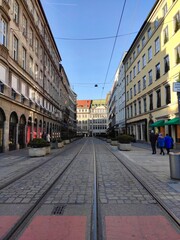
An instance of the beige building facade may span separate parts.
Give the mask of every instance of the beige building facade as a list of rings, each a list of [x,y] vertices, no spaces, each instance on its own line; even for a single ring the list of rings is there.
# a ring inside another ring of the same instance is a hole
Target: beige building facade
[[[142,26],[126,55],[123,62],[125,66],[126,82],[126,119],[127,133],[136,135],[136,140],[149,141],[149,133],[152,128],[157,132],[161,132],[165,135],[167,133],[171,135],[176,143],[180,143],[180,127],[177,92],[175,92],[173,87],[175,82],[179,81],[180,71],[180,1],[174,0],[157,0]]]
[[[64,89],[65,82],[67,81],[66,77],[62,74],[60,62],[61,62],[61,57],[59,53],[40,1],[36,0],[0,0],[0,152],[26,147],[30,140],[37,137],[42,137],[43,133],[50,133],[52,139],[60,137],[61,127],[61,122],[64,118],[62,109],[65,109],[65,102],[62,98],[60,89]],[[65,91],[63,98],[68,99],[68,91]]]

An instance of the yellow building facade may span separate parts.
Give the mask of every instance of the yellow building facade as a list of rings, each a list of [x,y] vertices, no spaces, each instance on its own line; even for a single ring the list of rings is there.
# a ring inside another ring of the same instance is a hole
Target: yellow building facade
[[[127,132],[135,135],[137,140],[149,141],[149,133],[152,128],[157,132],[161,132],[165,135],[167,133],[171,135],[176,143],[180,142],[180,128],[177,92],[174,91],[173,84],[179,80],[180,68],[180,1],[176,0],[157,0],[151,11],[147,17],[124,59],[126,78],[126,118]]]

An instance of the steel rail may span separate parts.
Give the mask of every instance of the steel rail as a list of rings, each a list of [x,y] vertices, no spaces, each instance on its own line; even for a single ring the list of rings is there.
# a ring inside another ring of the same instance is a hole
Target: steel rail
[[[49,193],[55,186],[55,185],[58,181],[65,173],[74,161],[76,158],[82,151],[87,141],[86,139],[86,141],[80,149],[59,175],[50,185],[44,192],[36,202],[28,209],[16,223],[8,233],[4,236],[3,236],[2,240],[12,240],[16,239],[19,235],[24,229],[30,221],[39,208],[40,208],[49,194]]]
[[[0,190],[4,189],[5,188],[10,185],[16,181],[17,181],[23,177],[27,175],[37,169],[44,165],[55,158],[61,153],[65,152],[68,149],[64,149],[61,151],[59,151],[51,157],[49,158],[45,161],[36,166],[31,168],[31,169],[24,172],[18,175],[10,180],[0,185]]]
[[[180,222],[178,218],[173,214],[161,200],[148,185],[148,184],[145,183],[140,176],[138,176],[132,168],[131,168],[118,157],[105,145],[106,148],[111,152],[113,156],[115,156],[118,161],[131,173],[134,177],[146,190],[157,202],[161,208],[166,214],[175,224],[179,229],[180,226]]]

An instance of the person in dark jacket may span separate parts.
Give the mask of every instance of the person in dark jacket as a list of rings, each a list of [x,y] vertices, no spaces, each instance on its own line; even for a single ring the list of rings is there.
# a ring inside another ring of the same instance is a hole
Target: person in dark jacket
[[[165,155],[163,147],[164,149],[165,145],[165,140],[162,134],[163,133],[160,133],[157,140],[158,144],[158,146],[160,149],[160,154],[161,154]]]
[[[173,143],[173,138],[167,134],[166,135],[164,139],[165,141],[165,147],[167,151],[167,154],[169,154],[171,147],[172,149]]]
[[[152,150],[152,154],[156,154],[156,147],[157,135],[153,132],[155,131],[151,130],[150,139]]]

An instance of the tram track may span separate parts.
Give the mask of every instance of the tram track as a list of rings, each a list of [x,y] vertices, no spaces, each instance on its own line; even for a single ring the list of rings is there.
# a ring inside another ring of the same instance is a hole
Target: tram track
[[[15,175],[13,178],[12,176],[9,180],[9,177],[4,181],[5,182],[0,184],[0,190],[1,190],[7,187],[16,181],[17,181],[29,174],[43,166],[54,159],[61,153],[61,154],[65,152],[68,149],[63,149],[60,153],[59,151],[51,157],[47,159],[41,163],[27,170],[24,170],[22,173],[22,169],[20,174],[16,173],[17,172],[21,171],[19,170],[18,170],[14,173]],[[9,166],[11,166],[15,164],[9,165],[8,164],[4,167]],[[16,161],[16,163],[19,162],[21,161]],[[70,145],[67,146],[70,147]]]
[[[57,182],[61,179],[64,174],[70,167],[79,154],[80,154],[85,146],[86,142],[85,142],[78,152],[75,154],[71,160],[67,165],[55,179],[43,193],[39,198],[20,218],[11,229],[2,239],[3,240],[12,240],[16,239],[28,224],[39,208],[43,205],[45,200],[48,196],[51,191],[55,186]],[[53,158],[55,158],[54,156]]]
[[[179,228],[180,227],[180,223],[179,219],[175,216],[173,212],[171,212],[163,202],[146,183],[136,172],[123,161],[118,157],[114,153],[114,152],[109,149],[105,143],[105,146],[118,161],[129,171],[132,175],[143,187],[156,201],[159,206],[170,220]]]
[[[48,186],[41,196],[34,202],[20,218],[17,222],[11,229],[1,240],[13,240],[18,239],[30,223],[33,218],[44,204],[48,204],[47,198],[51,195],[51,199],[56,195],[51,193],[54,191],[56,193],[58,189],[65,188],[69,182],[63,181],[68,178],[72,178],[73,174],[78,170],[77,176],[82,170],[89,173],[93,175],[92,188],[92,199],[89,201],[85,200],[81,202],[74,201],[60,202],[60,195],[58,195],[59,199],[59,205],[65,206],[65,209],[71,207],[73,203],[75,208],[80,206],[84,209],[86,204],[89,204],[90,213],[89,218],[89,224],[86,225],[89,226],[89,230],[87,231],[89,234],[86,239],[91,240],[103,240],[106,235],[104,227],[105,227],[105,223],[104,219],[105,215],[104,210],[108,204],[106,206],[102,206],[102,202],[100,200],[99,190],[100,182],[100,174],[105,174],[100,167],[100,155],[104,153],[106,163],[103,160],[101,164],[106,164],[112,158],[112,163],[115,168],[111,168],[116,170],[116,165],[122,165],[126,172],[130,175],[132,175],[130,178],[130,182],[133,182],[133,179],[147,191],[158,204],[157,204],[162,210],[164,214],[171,221],[179,228],[180,227],[179,222],[174,219],[164,207],[156,196],[142,179],[109,148],[106,144],[102,143],[103,149],[99,152],[98,144],[91,138],[87,138],[83,144],[83,146],[81,146],[73,157],[72,157],[70,153],[71,158],[67,164],[56,177]],[[80,177],[77,182],[74,181],[73,189],[76,184],[82,180],[83,183],[83,178]],[[49,208],[55,203],[52,201]],[[87,168],[83,168],[87,164],[92,164],[87,166]],[[121,167],[117,167],[117,170],[121,169]],[[88,181],[88,175],[85,181]],[[97,139],[97,143],[102,141],[98,140]],[[132,185],[135,187],[137,185]],[[115,181],[115,178],[112,180]]]

